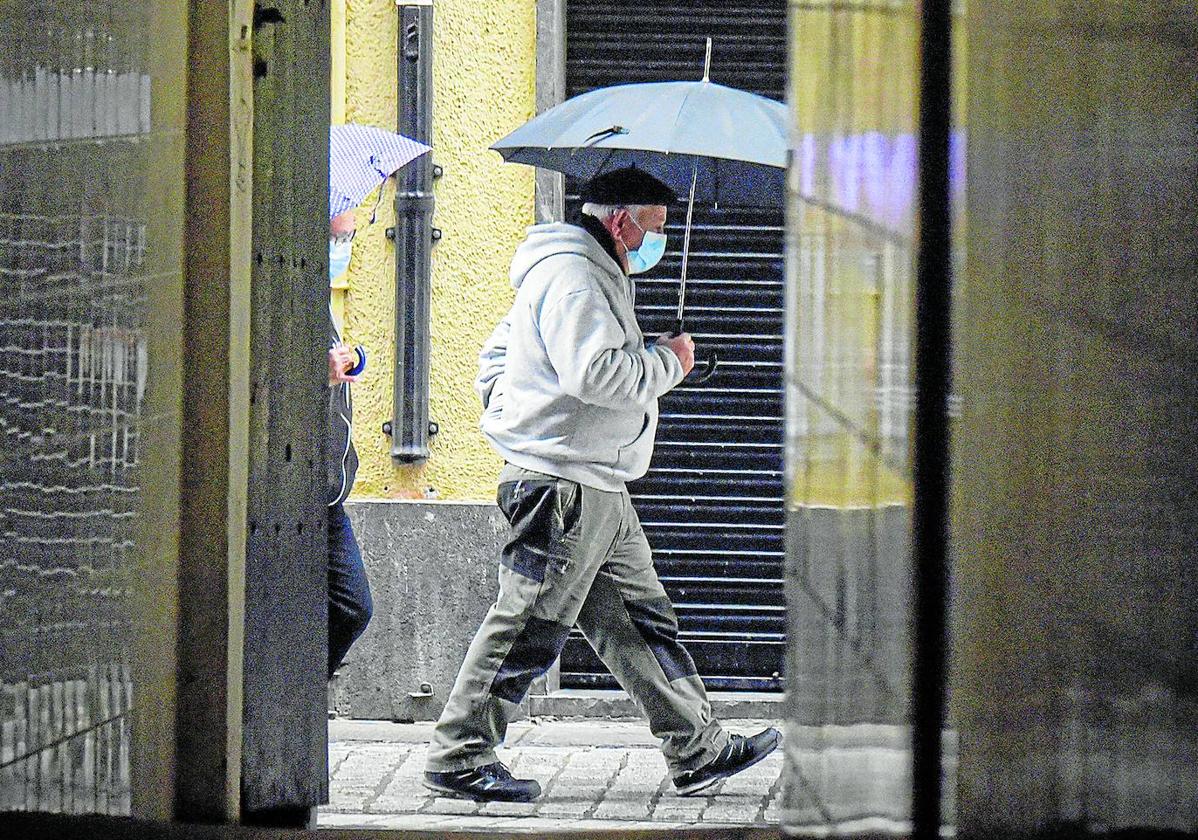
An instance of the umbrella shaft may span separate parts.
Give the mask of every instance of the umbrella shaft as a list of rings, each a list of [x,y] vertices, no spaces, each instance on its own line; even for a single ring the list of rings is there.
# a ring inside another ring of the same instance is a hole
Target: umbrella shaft
[[[681,332],[685,300],[690,239],[691,235],[694,202],[697,179],[697,161],[692,166],[692,180],[689,197],[683,247],[678,308],[676,318],[676,331]]]

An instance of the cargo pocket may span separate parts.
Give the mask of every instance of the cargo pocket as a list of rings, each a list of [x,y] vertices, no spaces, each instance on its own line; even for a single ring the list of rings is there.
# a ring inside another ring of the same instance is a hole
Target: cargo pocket
[[[559,572],[568,565],[570,557],[570,545],[567,541],[567,508],[576,507],[576,499],[563,506],[563,493],[556,479],[533,479],[502,483],[499,487],[497,501],[501,511],[511,526],[511,534],[501,553],[501,563],[522,576],[540,582],[544,580],[546,569],[551,565]]]

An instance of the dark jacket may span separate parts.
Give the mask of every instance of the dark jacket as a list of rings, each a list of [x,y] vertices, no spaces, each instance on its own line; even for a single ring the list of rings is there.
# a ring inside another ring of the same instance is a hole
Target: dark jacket
[[[328,483],[327,502],[330,507],[344,502],[352,490],[358,465],[358,457],[352,441],[352,405],[351,384],[342,383],[328,388],[328,422],[329,434],[327,450]],[[330,348],[342,340],[330,313]]]

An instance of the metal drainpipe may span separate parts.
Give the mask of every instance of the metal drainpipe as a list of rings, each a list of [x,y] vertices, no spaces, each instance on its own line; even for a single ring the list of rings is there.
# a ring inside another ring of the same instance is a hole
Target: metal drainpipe
[[[396,350],[393,418],[386,430],[392,437],[391,456],[402,463],[421,463],[429,457],[429,438],[437,429],[429,420],[431,246],[441,233],[432,226],[434,207],[432,182],[440,167],[434,167],[429,154],[417,159],[400,171],[395,205],[397,224],[393,235],[396,251]],[[399,4],[398,81],[399,95],[398,133],[431,145],[432,94],[433,9],[431,0],[406,0]]]
[[[537,0],[536,7],[537,41],[536,70],[536,109],[538,114],[564,101],[566,97],[566,0]],[[565,220],[564,203],[564,175],[537,167],[535,178],[535,221],[539,223]]]

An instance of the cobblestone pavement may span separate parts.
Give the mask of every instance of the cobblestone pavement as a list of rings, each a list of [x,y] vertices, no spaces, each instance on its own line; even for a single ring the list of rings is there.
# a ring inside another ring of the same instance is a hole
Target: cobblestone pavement
[[[318,823],[322,827],[364,826],[409,829],[536,831],[637,828],[679,828],[697,826],[777,826],[783,750],[778,750],[758,764],[693,798],[675,795],[656,741],[643,721],[538,720],[514,722],[499,755],[517,776],[537,778],[545,791],[536,803],[477,803],[434,796],[420,784],[432,725],[333,720],[329,726],[330,804],[320,809]],[[774,721],[731,720],[722,722],[731,733],[751,734]]]

